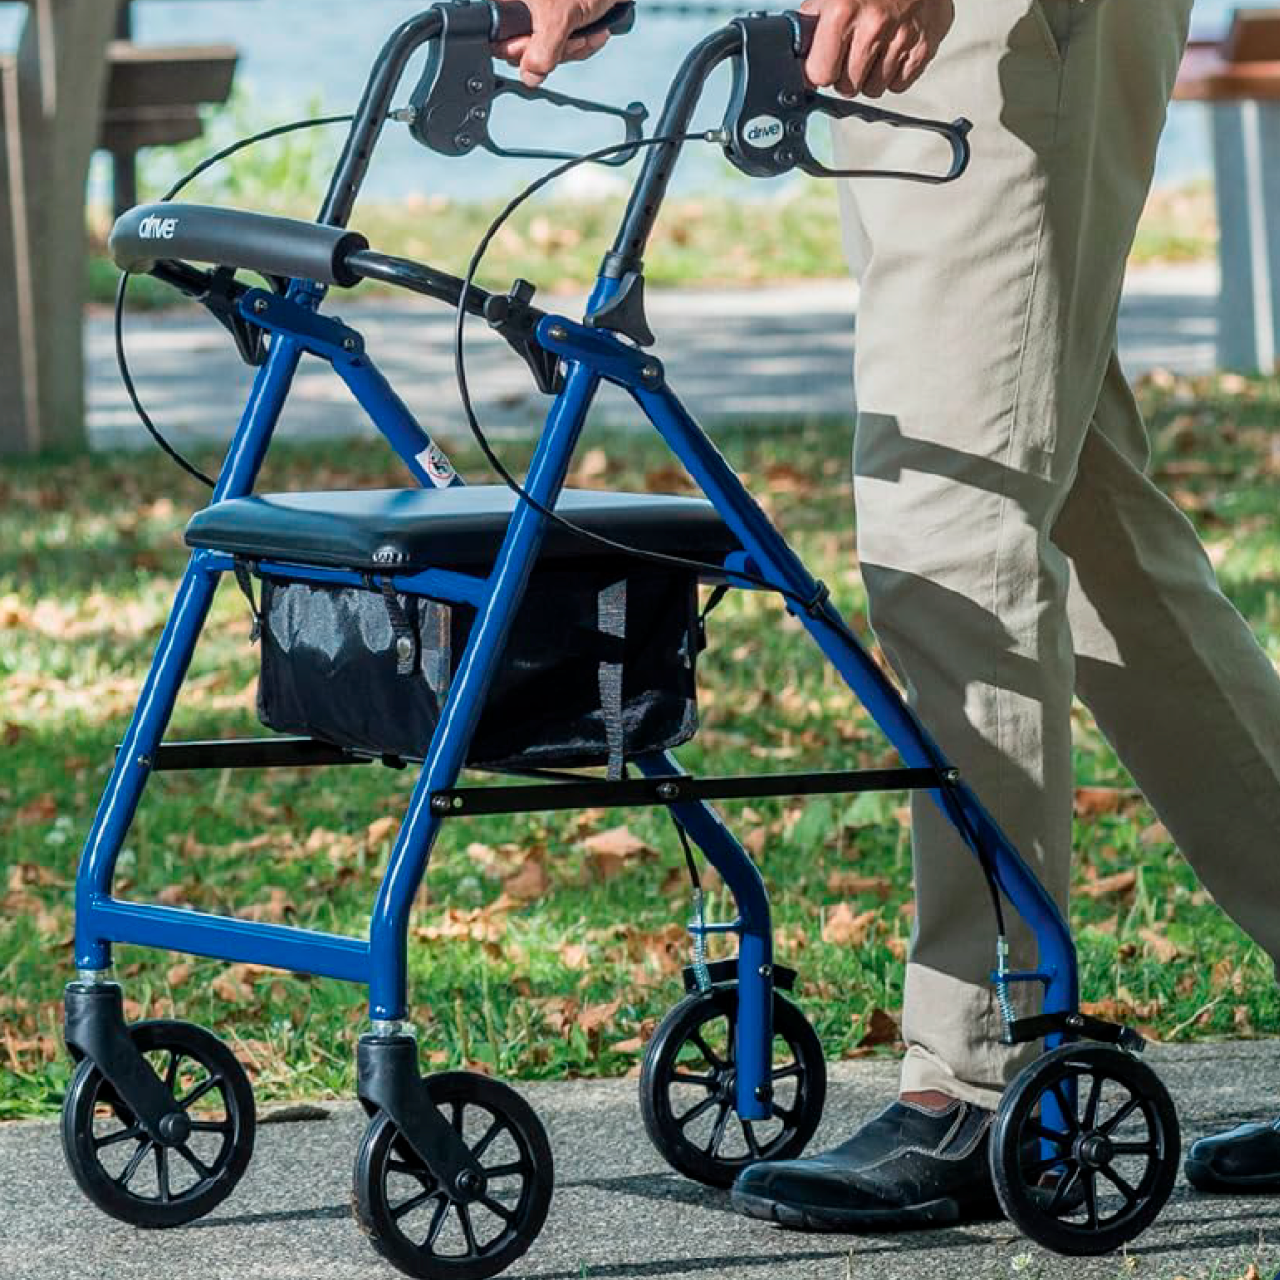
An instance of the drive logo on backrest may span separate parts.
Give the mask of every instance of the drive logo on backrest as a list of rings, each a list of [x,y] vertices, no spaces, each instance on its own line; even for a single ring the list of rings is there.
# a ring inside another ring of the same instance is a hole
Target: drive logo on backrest
[[[142,240],[150,240],[156,239],[168,241],[175,238],[179,221],[175,218],[163,218],[158,215],[150,215],[142,220],[139,226],[139,235]]]
[[[783,139],[783,123],[775,117],[763,115],[754,118],[746,123],[743,130],[743,137],[749,145],[757,149],[772,149]]]

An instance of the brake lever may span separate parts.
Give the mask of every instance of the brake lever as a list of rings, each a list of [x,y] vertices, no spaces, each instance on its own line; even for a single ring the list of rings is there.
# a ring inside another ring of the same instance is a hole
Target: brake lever
[[[649,114],[640,102],[622,108],[577,98],[544,87],[532,88],[517,80],[494,73],[491,43],[496,32],[490,4],[441,4],[442,29],[406,111],[396,113],[397,118],[407,121],[414,140],[441,155],[464,156],[479,148],[503,158],[572,159],[575,154],[550,150],[506,148],[493,141],[490,130],[491,110],[498,97],[509,95],[623,120],[625,132],[623,143],[633,145],[600,163],[617,166],[629,162],[643,138],[643,126]]]
[[[963,119],[947,122],[906,115],[852,100],[822,95],[808,85],[803,72],[803,58],[812,30],[812,19],[794,12],[779,15],[739,18],[734,21],[742,33],[742,53],[733,63],[734,82],[724,123],[724,148],[728,160],[748,176],[780,176],[797,169],[820,178],[889,178],[938,185],[955,181],[967,170],[971,157],[970,122]],[[808,119],[814,114],[920,131],[944,137],[951,147],[951,165],[944,174],[892,169],[831,169],[814,156],[807,142]]]

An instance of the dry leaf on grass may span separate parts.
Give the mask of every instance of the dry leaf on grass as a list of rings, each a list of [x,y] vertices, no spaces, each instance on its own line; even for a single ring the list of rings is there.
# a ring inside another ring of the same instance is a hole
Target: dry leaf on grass
[[[637,837],[625,826],[620,826],[589,836],[582,842],[593,874],[600,880],[608,880],[630,867],[656,856],[655,852],[642,840]]]
[[[857,1046],[863,1050],[897,1043],[900,1037],[900,1028],[896,1018],[877,1006],[872,1011],[866,1021],[866,1029]]]
[[[828,912],[822,930],[823,941],[834,945],[857,946],[866,941],[879,917],[878,911],[871,909],[856,915],[849,903],[841,903]]]
[[[1095,899],[1110,895],[1126,895],[1133,892],[1137,883],[1137,873],[1133,870],[1126,870],[1104,877],[1093,879],[1087,879],[1085,883],[1079,887],[1079,894]]]
[[[861,875],[850,871],[835,870],[828,876],[827,888],[830,893],[851,896],[864,893],[874,893],[884,902],[893,891],[893,883],[885,877]]]
[[[503,893],[517,902],[524,903],[535,901],[543,897],[550,888],[550,878],[543,861],[544,856],[540,850],[529,855],[518,872],[503,882]]]
[[[1138,936],[1146,945],[1149,952],[1162,964],[1170,963],[1180,955],[1180,949],[1170,940],[1150,927],[1145,927],[1139,930]]]
[[[1078,817],[1091,818],[1119,812],[1127,802],[1134,798],[1136,793],[1124,789],[1095,786],[1077,787],[1075,794],[1075,811]]]

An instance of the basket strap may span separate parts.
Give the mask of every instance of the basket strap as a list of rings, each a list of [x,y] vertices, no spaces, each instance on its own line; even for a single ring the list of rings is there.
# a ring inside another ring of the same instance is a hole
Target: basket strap
[[[625,767],[625,733],[623,719],[623,685],[624,663],[620,660],[615,662],[603,661],[599,664],[599,686],[608,750],[607,778],[611,781],[622,780]],[[627,582],[625,578],[604,588],[598,595],[598,626],[601,633],[621,641],[625,641],[627,608]]]
[[[382,578],[380,586],[393,634],[395,654],[397,662],[397,675],[404,676],[414,675],[417,665],[418,649],[417,638],[390,578]]]
[[[240,557],[236,557],[233,562],[233,572],[236,583],[248,602],[253,620],[251,634],[251,645],[260,639],[263,622],[263,613],[254,596],[249,562]]]

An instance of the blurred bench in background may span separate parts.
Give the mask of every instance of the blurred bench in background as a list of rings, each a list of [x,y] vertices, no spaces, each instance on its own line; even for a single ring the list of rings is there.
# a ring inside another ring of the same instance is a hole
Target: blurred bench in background
[[[120,208],[136,203],[136,156],[145,147],[186,141],[201,135],[201,106],[227,101],[238,57],[230,46],[159,48],[132,45],[130,0],[24,0],[27,10],[17,52],[0,55],[0,336],[0,454],[84,447],[82,314],[86,271],[85,195],[91,156],[101,145],[114,155],[115,203]]]
[[[1219,302],[1218,363],[1223,368],[1252,372],[1274,373],[1280,363],[1280,9],[1238,11],[1224,40],[1192,42],[1176,85],[1175,99],[1207,104],[1211,127],[1220,240],[1221,289]]]

